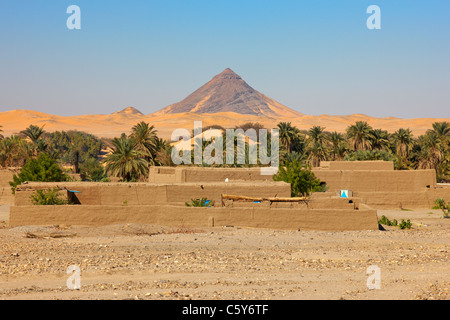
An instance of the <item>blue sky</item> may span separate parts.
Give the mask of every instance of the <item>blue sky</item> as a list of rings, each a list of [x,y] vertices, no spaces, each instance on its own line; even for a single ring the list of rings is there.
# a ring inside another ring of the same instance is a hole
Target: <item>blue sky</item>
[[[393,116],[403,118],[427,117],[450,118],[450,1],[440,0],[419,1],[415,0],[317,0],[313,1],[223,0],[106,1],[58,0],[1,0],[0,5],[0,111],[26,109],[61,115],[108,114],[132,105],[147,115],[179,101],[228,67],[243,77],[252,87],[285,105],[305,114],[316,115],[324,114],[341,115],[361,113],[377,117]],[[67,7],[73,4],[81,7],[81,30],[70,30],[66,27]],[[374,4],[381,8],[381,30],[370,30],[366,27],[367,7]]]

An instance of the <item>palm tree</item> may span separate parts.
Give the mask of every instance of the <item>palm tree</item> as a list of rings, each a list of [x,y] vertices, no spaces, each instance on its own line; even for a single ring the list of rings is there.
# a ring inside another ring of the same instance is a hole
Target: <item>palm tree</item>
[[[330,133],[328,138],[331,144],[331,151],[332,159],[333,161],[342,160],[345,156],[348,150],[348,147],[346,139],[344,135],[344,134],[335,131],[331,133]]]
[[[422,169],[436,169],[441,161],[443,160],[443,155],[441,151],[441,145],[439,140],[435,132],[429,131],[423,136],[419,138],[420,142],[419,142],[422,148],[419,160],[418,168]]]
[[[3,133],[2,127],[4,127],[0,125],[0,136],[0,140],[4,138],[4,137],[1,133],[2,131]]]
[[[10,139],[14,146],[11,158],[14,164],[14,166],[22,166],[25,164],[27,159],[33,156],[33,151],[34,153],[33,147],[25,140],[19,136],[17,135],[13,135],[7,139]]]
[[[421,157],[419,161],[419,167],[426,168],[435,168],[438,182],[444,182],[448,180],[450,173],[450,123],[446,122],[436,122],[432,124],[433,129],[428,130],[422,140],[423,152],[421,153]]]
[[[436,122],[432,124],[433,129],[428,130],[428,132],[433,132],[436,134],[436,138],[442,142],[448,141],[449,138],[450,140],[450,123],[448,122]]]
[[[412,132],[409,128],[407,129],[399,128],[393,135],[397,155],[401,157],[408,157],[411,148],[414,142]]]
[[[309,153],[309,158],[311,166],[315,167],[319,166],[321,161],[325,161],[327,158],[327,152],[328,142],[326,134],[324,132],[325,128],[318,126],[313,126],[308,132],[309,136],[307,142],[307,153]]]
[[[173,166],[174,164],[171,157],[173,146],[168,141],[161,139],[163,138],[158,138],[157,141],[157,155],[155,159],[155,165],[162,166],[164,165],[169,166]]]
[[[315,142],[313,143],[318,143],[323,144],[326,142],[327,138],[327,137],[324,131],[326,127],[314,126],[308,131],[309,139],[309,140]]]
[[[346,130],[348,138],[352,141],[352,145],[354,150],[370,150],[370,133],[372,128],[367,122],[363,121],[357,121],[354,125],[350,125]]]
[[[281,143],[289,154],[292,150],[293,145],[297,142],[296,141],[300,133],[299,129],[296,127],[291,125],[291,122],[285,123],[287,122],[282,122],[277,125],[279,130],[279,138]]]
[[[390,146],[389,135],[389,134],[386,130],[378,129],[372,129],[369,134],[370,136],[370,144],[371,150],[388,150]]]
[[[0,140],[0,167],[6,167],[10,164],[10,160],[14,144],[12,142],[9,138],[6,139],[4,139]]]
[[[39,127],[34,125],[30,125],[29,127],[22,131],[20,133],[24,135],[30,139],[32,143],[36,144],[37,142],[45,132],[43,129],[43,127]]]
[[[439,143],[440,143],[441,151],[445,153],[449,152],[450,146],[450,123],[446,122],[436,122],[432,124],[433,129],[428,130],[427,133],[434,134]]]
[[[294,151],[293,152],[285,154],[283,158],[284,163],[294,163],[292,162],[304,163],[307,158],[307,156],[305,153],[301,153]]]
[[[32,155],[32,151],[29,144],[25,140],[20,137],[16,135],[13,135],[4,139],[0,140],[0,166],[6,167],[10,166],[17,167],[23,166],[28,158]]]
[[[144,122],[140,122],[132,128],[132,134],[129,136],[135,140],[137,149],[145,154],[147,160],[151,165],[155,165],[155,159],[157,155],[158,147],[158,141],[157,132],[152,124],[152,126]]]
[[[42,137],[45,132],[43,129],[43,127],[39,127],[34,125],[30,125],[29,127],[22,131],[20,133],[26,137],[30,142],[31,140],[31,145],[29,145],[31,150],[31,155],[36,156],[41,152],[45,151],[47,147],[46,143],[42,138]]]
[[[116,138],[112,140],[113,148],[113,152],[108,155],[104,161],[105,165],[105,174],[120,177],[125,181],[129,181],[136,180],[148,173],[149,167],[149,163],[146,158],[148,155],[143,151],[138,149],[136,141],[133,137],[128,138],[124,133],[120,138]]]

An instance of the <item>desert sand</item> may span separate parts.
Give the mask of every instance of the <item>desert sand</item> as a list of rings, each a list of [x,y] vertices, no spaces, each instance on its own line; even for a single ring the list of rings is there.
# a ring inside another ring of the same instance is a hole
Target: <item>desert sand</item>
[[[222,300],[226,299],[249,300],[278,300],[329,299],[333,300],[422,299],[448,300],[450,283],[449,259],[450,219],[442,219],[442,212],[435,210],[421,211],[378,211],[379,218],[384,215],[391,219],[410,219],[414,226],[409,230],[401,230],[395,227],[388,227],[383,231],[329,232],[299,232],[241,228],[234,226],[198,230],[183,226],[178,228],[144,225],[117,225],[92,228],[76,226],[34,226],[7,228],[5,223],[0,223],[0,299],[12,300],[31,299],[77,299],[195,300]],[[81,290],[67,289],[67,268],[72,264],[80,267]],[[367,268],[373,264],[380,268],[381,289],[369,290]],[[7,217],[8,207],[2,207],[3,218]]]
[[[44,126],[44,130],[49,132],[75,130],[91,133],[99,137],[110,138],[118,137],[123,133],[130,133],[132,127],[142,120],[155,126],[160,137],[169,140],[174,130],[182,128],[190,131],[194,129],[194,121],[202,121],[202,126],[219,125],[225,128],[233,128],[248,122],[258,122],[269,128],[275,128],[279,122],[290,122],[302,130],[307,130],[316,125],[325,127],[327,131],[345,132],[346,128],[357,121],[365,121],[375,128],[380,128],[392,133],[401,128],[410,128],[415,136],[422,135],[432,127],[432,123],[445,121],[450,122],[450,118],[435,119],[431,118],[409,119],[391,118],[375,118],[364,115],[337,116],[327,115],[316,116],[308,115],[287,118],[281,117],[275,118],[253,115],[248,115],[231,112],[223,112],[212,114],[190,113],[183,113],[156,115],[144,115],[138,112],[134,113],[118,112],[104,115],[60,116],[47,114],[35,111],[23,110],[0,112],[0,123],[3,127],[3,135],[8,136],[19,133],[30,125]]]

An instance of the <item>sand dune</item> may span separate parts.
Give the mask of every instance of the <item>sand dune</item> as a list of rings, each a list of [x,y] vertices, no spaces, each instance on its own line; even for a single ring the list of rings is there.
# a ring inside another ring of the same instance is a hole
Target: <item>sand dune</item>
[[[87,115],[66,117],[25,110],[13,110],[0,113],[0,123],[3,127],[3,136],[9,136],[18,133],[30,125],[44,126],[45,130],[49,132],[65,130],[73,130],[84,131],[100,137],[110,138],[120,136],[121,133],[129,133],[132,126],[141,121],[147,122],[155,126],[162,138],[169,139],[173,131],[178,128],[184,128],[190,131],[194,128],[194,121],[202,121],[203,127],[215,124],[228,128],[233,128],[248,122],[258,122],[269,128],[275,128],[279,122],[290,122],[302,130],[307,130],[315,125],[325,127],[327,131],[344,132],[347,127],[357,121],[366,121],[375,128],[380,128],[393,132],[400,128],[410,128],[416,136],[423,134],[430,128],[433,122],[442,121],[450,122],[449,118],[438,119],[432,118],[402,119],[390,117],[386,118],[375,118],[359,114],[344,116],[321,115],[319,116],[303,115],[295,117],[280,117],[276,118],[264,116],[224,112],[211,114],[199,113],[156,114],[144,115],[139,112],[119,112],[103,115]]]

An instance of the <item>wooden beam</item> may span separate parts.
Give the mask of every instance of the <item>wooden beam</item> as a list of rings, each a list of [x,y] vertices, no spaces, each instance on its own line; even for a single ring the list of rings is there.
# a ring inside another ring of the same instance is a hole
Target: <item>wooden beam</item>
[[[252,202],[259,201],[282,202],[301,202],[307,201],[310,199],[307,197],[302,197],[282,198],[266,198],[252,197],[244,196],[230,195],[226,195],[222,194],[222,200],[244,201]]]

